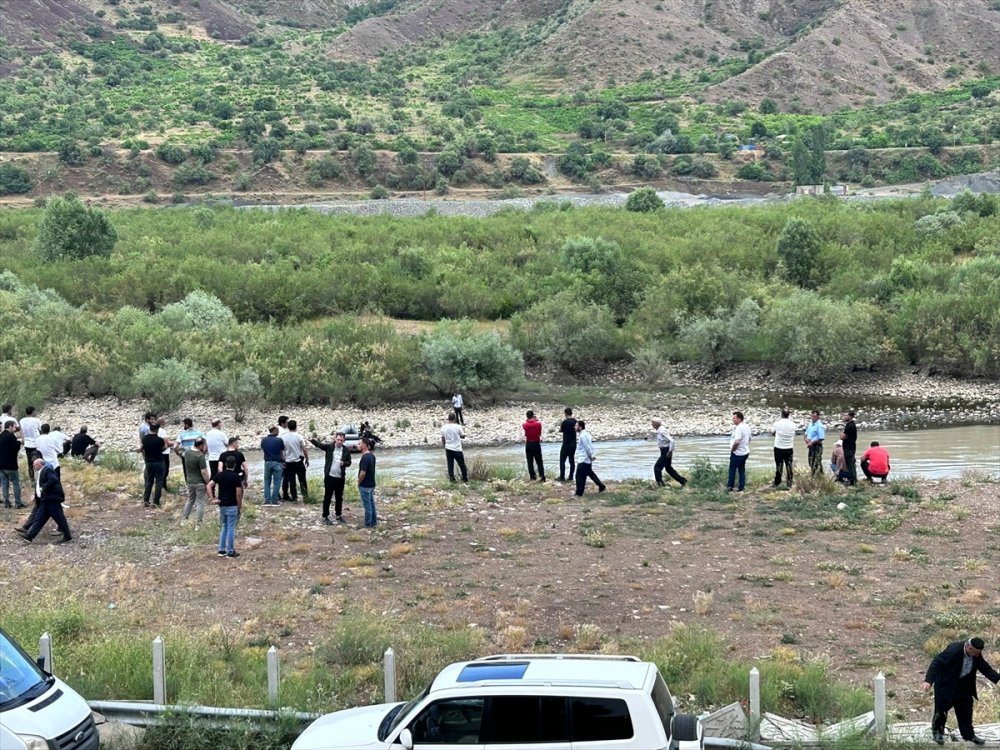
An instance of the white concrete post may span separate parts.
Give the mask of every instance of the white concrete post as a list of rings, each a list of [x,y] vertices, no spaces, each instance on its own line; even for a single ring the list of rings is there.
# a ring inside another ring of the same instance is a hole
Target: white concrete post
[[[49,673],[53,673],[51,636],[46,632],[39,637],[39,656],[42,661],[42,668]]]
[[[280,679],[278,651],[275,646],[271,646],[268,650],[266,655],[267,663],[268,701],[270,705],[276,705],[278,701]]]
[[[384,652],[384,694],[386,703],[397,702],[396,677],[396,662],[394,650],[390,647]]]
[[[163,638],[158,636],[152,641],[153,665],[153,703],[159,705],[166,705],[166,679],[165,648]]]
[[[752,736],[755,741],[759,738],[759,729],[761,721],[760,692],[760,674],[758,669],[755,667],[749,671],[749,699],[750,721]]]
[[[874,718],[876,735],[882,736],[886,731],[887,726],[886,705],[886,683],[884,674],[880,671],[874,679]]]

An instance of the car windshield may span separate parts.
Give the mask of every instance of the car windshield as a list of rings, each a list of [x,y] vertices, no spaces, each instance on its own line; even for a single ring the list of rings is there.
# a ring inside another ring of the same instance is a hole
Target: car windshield
[[[651,693],[651,697],[663,727],[666,736],[671,736],[671,720],[674,713],[674,707],[673,700],[667,687],[661,675],[657,674]]]
[[[384,741],[411,712],[414,707],[426,697],[430,690],[431,685],[429,684],[424,690],[409,702],[397,706],[390,710],[383,720],[379,728],[378,737],[380,741]]]
[[[51,680],[31,659],[4,631],[0,629],[0,710],[9,709],[33,699],[46,690]]]

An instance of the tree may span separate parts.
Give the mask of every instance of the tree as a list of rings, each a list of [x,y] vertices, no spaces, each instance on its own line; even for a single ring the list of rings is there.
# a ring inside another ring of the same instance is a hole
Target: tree
[[[624,355],[620,334],[614,324],[611,311],[605,306],[581,301],[573,291],[565,290],[544,299],[512,317],[510,329],[512,343],[534,362],[550,364],[570,370],[579,368],[597,361],[612,361]]]
[[[683,347],[692,355],[700,359],[717,371],[725,364],[737,358],[745,348],[748,342],[757,332],[761,308],[752,299],[746,299],[733,310],[720,307],[710,316],[700,316],[689,319],[682,326],[679,332],[679,338]]]
[[[36,243],[36,248],[45,260],[52,261],[65,258],[78,259],[99,255],[109,255],[118,239],[117,233],[103,212],[86,206],[75,196],[70,194],[63,198],[57,197],[49,201],[39,227]]]
[[[0,164],[0,195],[4,195],[21,194],[29,192],[33,187],[33,182],[28,171],[21,167],[10,163]]]
[[[617,323],[622,323],[636,307],[644,292],[649,276],[646,268],[637,263],[635,258],[627,256],[616,242],[603,239],[581,236],[566,240],[560,250],[560,262],[563,267],[573,270],[584,284],[587,291],[586,297],[613,312]],[[655,199],[660,200],[651,189],[640,189],[650,191]]]
[[[171,358],[157,363],[145,363],[134,375],[132,386],[136,394],[148,398],[151,409],[158,413],[172,411],[179,407],[183,400],[195,394],[202,386],[202,375],[198,368],[185,360],[179,360]]]
[[[761,114],[776,114],[778,111],[778,106],[774,99],[766,98],[761,101],[758,110]]]
[[[629,194],[625,204],[626,210],[634,212],[652,212],[664,207],[664,203],[659,197],[654,189],[650,187],[644,187],[636,190]]]
[[[75,140],[69,139],[62,141],[59,147],[58,153],[60,161],[68,165],[75,166],[82,164],[85,157],[81,147]]]
[[[821,242],[815,230],[809,222],[798,218],[791,218],[786,223],[777,241],[776,251],[781,261],[784,277],[793,283],[804,288],[814,288],[819,284],[817,264],[821,250]]]
[[[826,130],[821,126],[817,125],[810,128],[799,136],[793,144],[791,158],[793,174],[796,184],[817,184],[822,182],[826,167],[825,153],[826,143]]]
[[[421,346],[422,361],[429,380],[439,393],[446,394],[458,390],[488,392],[515,385],[522,379],[524,363],[521,354],[495,331],[477,331],[473,322],[469,320],[456,321],[444,320],[437,324],[433,332],[426,337]]]

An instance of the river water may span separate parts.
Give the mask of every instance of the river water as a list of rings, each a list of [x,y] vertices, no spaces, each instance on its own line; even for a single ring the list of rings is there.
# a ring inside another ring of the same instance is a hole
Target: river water
[[[859,433],[858,458],[873,439],[889,451],[894,477],[957,478],[970,471],[1000,474],[1000,425],[964,425],[958,426],[909,430],[866,430]],[[597,458],[593,467],[602,479],[617,480],[652,477],[652,466],[659,455],[654,442],[634,439],[618,439],[595,442]],[[444,449],[418,447],[376,450],[378,476],[417,481],[438,481],[446,476]],[[682,475],[697,457],[706,457],[714,463],[728,463],[729,436],[678,437],[673,463]],[[466,462],[479,458],[495,464],[509,464],[526,476],[523,444],[507,444],[491,446],[465,446]],[[752,468],[773,468],[773,437],[763,434],[753,438],[748,466]],[[559,443],[544,443],[543,454],[547,478],[558,478]],[[259,451],[244,450],[253,480],[262,478],[263,465]],[[319,478],[323,468],[323,453],[315,450],[308,474]],[[795,464],[805,467],[806,450],[798,435],[795,451]],[[827,463],[837,437],[829,433],[823,454]]]

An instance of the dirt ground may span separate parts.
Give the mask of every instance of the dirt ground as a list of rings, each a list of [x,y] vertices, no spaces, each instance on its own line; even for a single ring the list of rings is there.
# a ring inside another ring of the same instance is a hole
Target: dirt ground
[[[482,628],[491,651],[616,649],[619,645],[658,639],[677,622],[709,628],[731,644],[731,659],[767,659],[779,648],[796,650],[804,658],[827,656],[837,679],[867,685],[878,670],[889,676],[890,707],[902,716],[930,706],[919,687],[930,649],[971,630],[1000,645],[1000,484],[975,477],[854,490],[840,489],[820,499],[756,484],[745,495],[629,482],[576,499],[569,484],[495,480],[468,485],[395,485],[379,488],[380,529],[372,533],[358,527],[362,514],[355,494],[348,494],[347,526],[323,527],[318,505],[284,504],[277,509],[249,507],[238,529],[236,561],[216,557],[217,514],[211,507],[201,530],[179,525],[180,496],[167,495],[164,510],[142,510],[137,495],[140,477],[70,464],[64,470],[74,543],[54,547],[47,529],[30,546],[9,530],[23,512],[0,509],[0,612],[44,591],[66,591],[66,571],[85,583],[87,599],[116,604],[140,632],[179,625],[199,632],[220,624],[291,649],[314,642],[342,613],[359,606],[393,620]],[[260,502],[260,488],[250,491],[250,504]],[[297,606],[313,596],[317,606]]]

